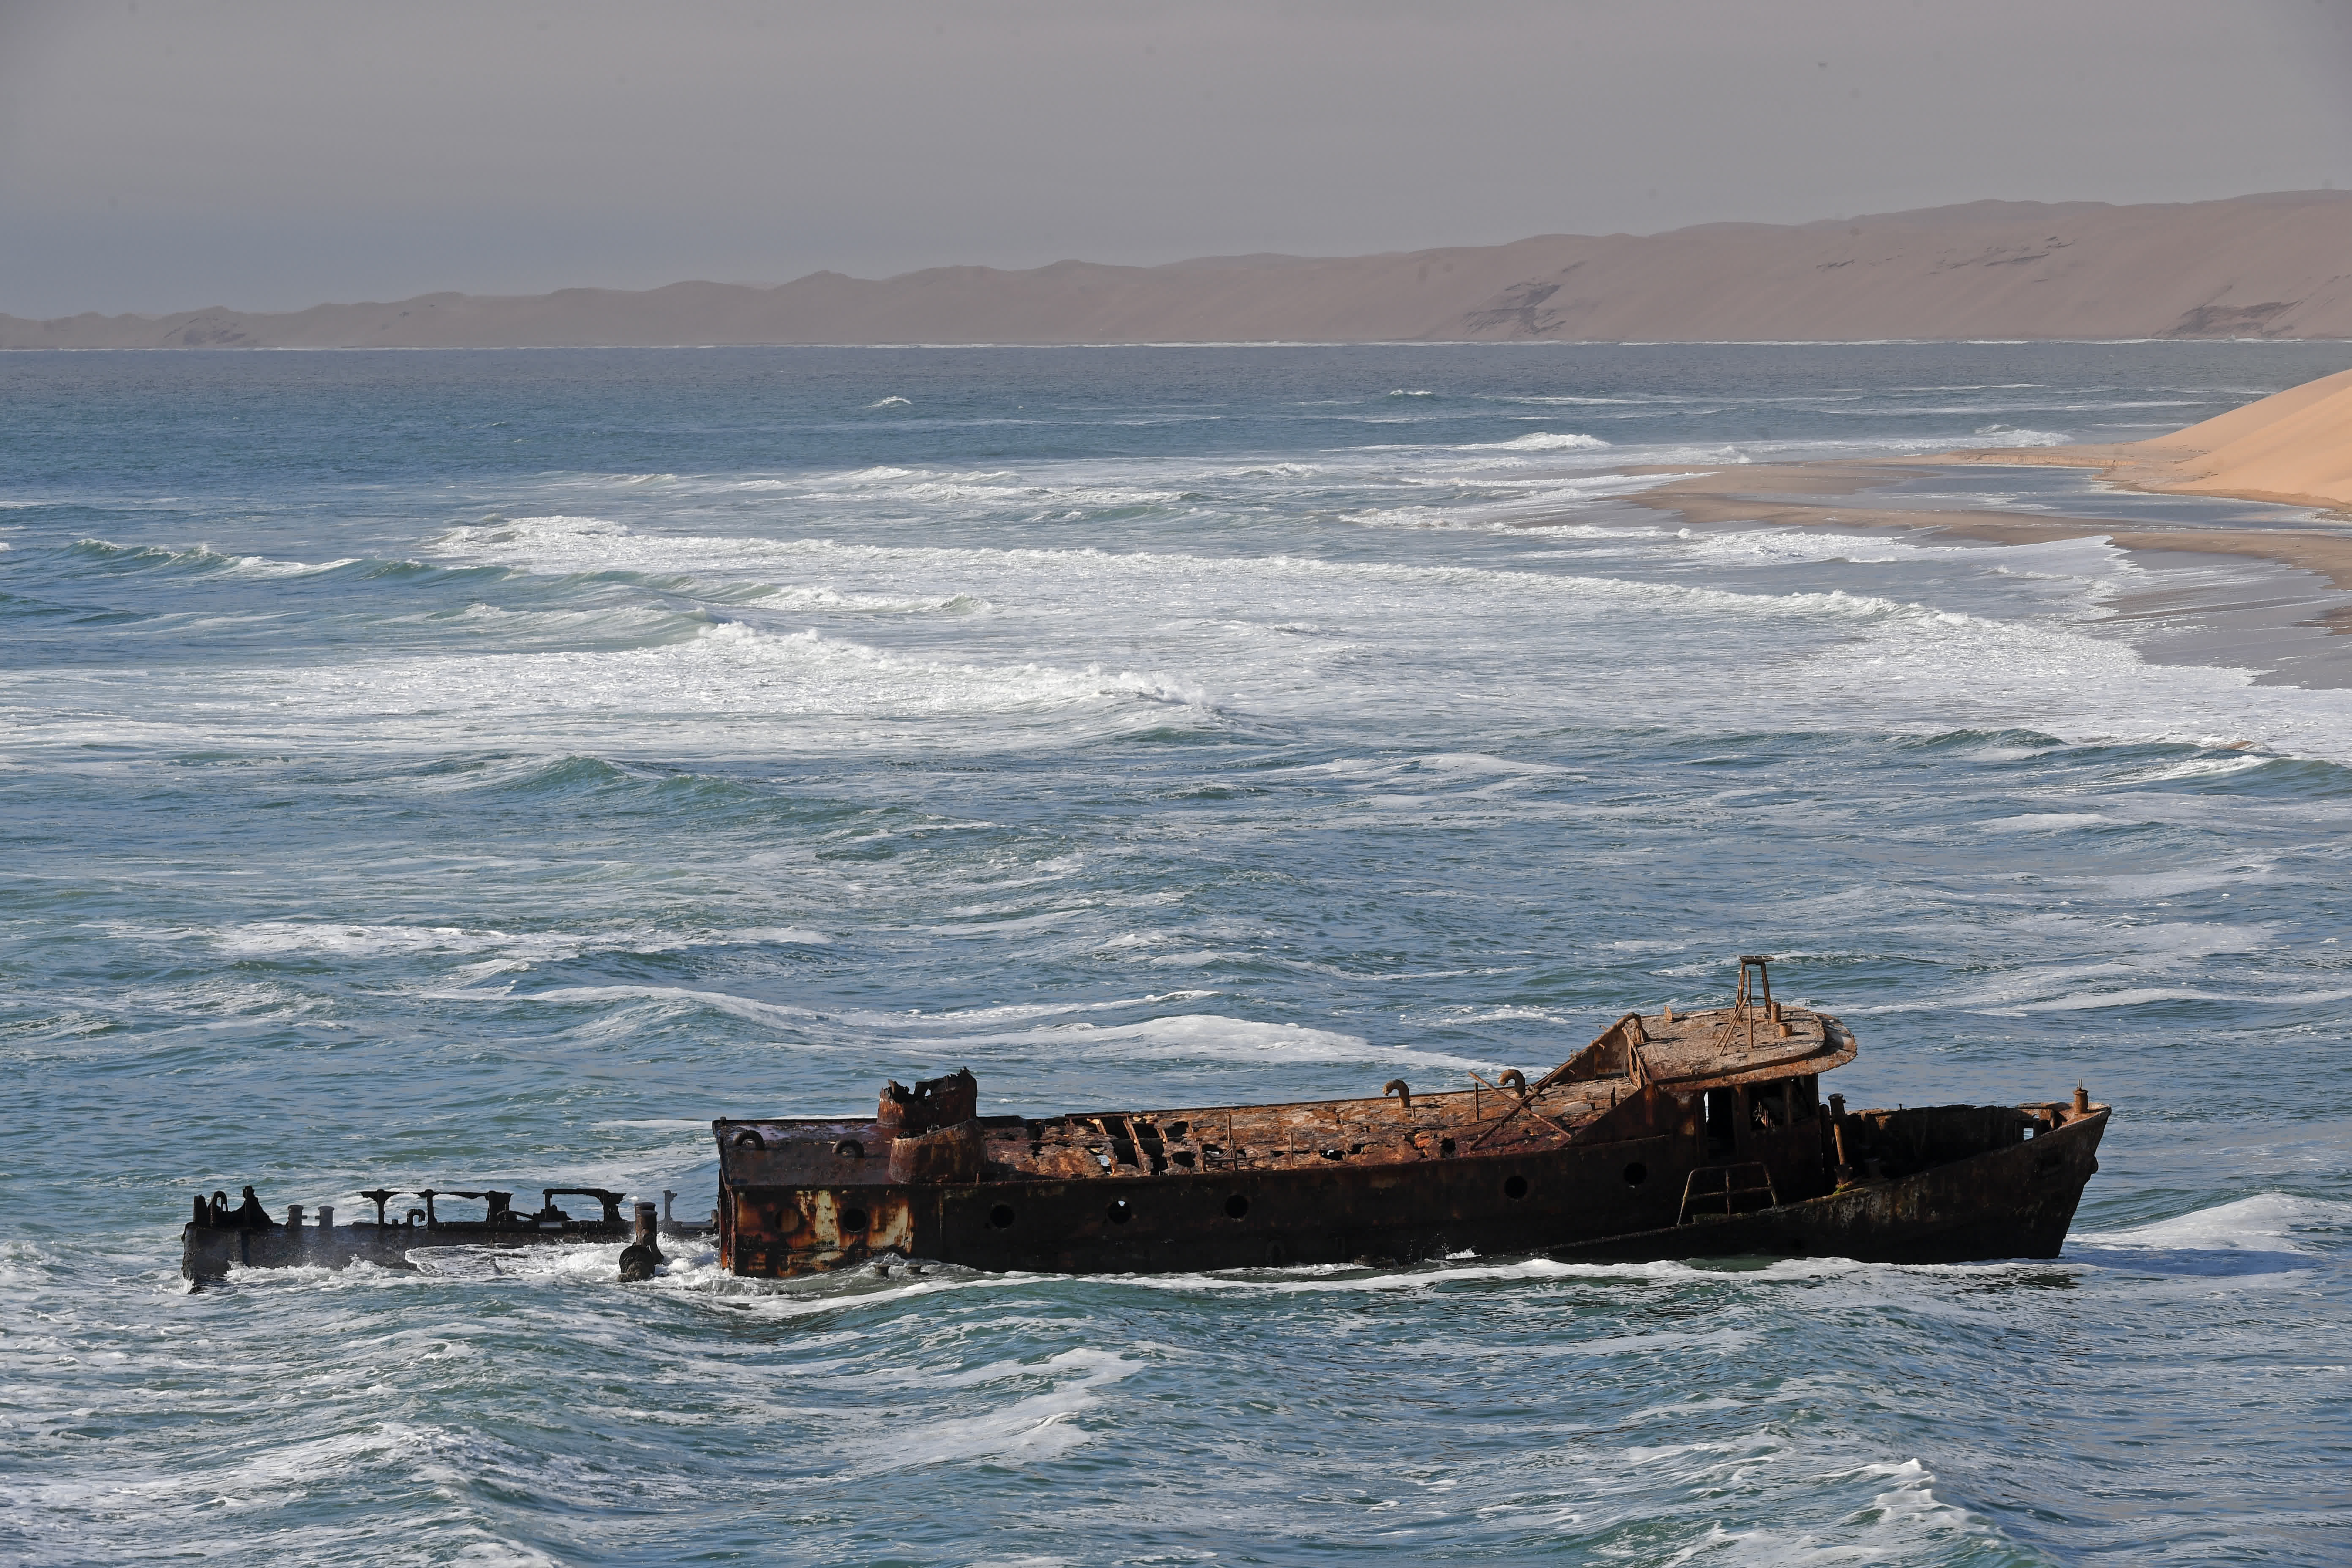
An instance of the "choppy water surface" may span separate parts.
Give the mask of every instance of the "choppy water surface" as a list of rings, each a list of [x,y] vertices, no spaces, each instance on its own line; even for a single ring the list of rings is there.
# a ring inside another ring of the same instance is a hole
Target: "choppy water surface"
[[[2211,616],[2310,598],[2312,580],[2242,561],[2130,558],[2095,540],[2013,547],[1675,525],[1611,468],[2153,434],[2345,364],[2342,347],[2157,345],[11,355],[0,360],[0,1016],[8,1231],[0,1244],[0,1555],[29,1561],[1046,1563],[2337,1563],[2352,1552],[2347,898],[2352,694],[2206,658]],[[221,1186],[356,1212],[362,1185],[602,1184],[709,1202],[709,1118],[868,1106],[881,1079],[971,1066],[991,1111],[1330,1095],[1560,1059],[1626,1006],[1717,1000],[1737,952],[1781,953],[1780,987],[1853,1021],[1865,1049],[1839,1086],[1858,1104],[2056,1097],[2081,1081],[2120,1110],[2066,1257],[2033,1265],[1592,1268],[1468,1256],[1427,1268],[1061,1279],[914,1269],[755,1288],[690,1255],[649,1287],[614,1285],[611,1248],[436,1260],[423,1275],[263,1273],[189,1296],[173,1272],[187,1194]]]

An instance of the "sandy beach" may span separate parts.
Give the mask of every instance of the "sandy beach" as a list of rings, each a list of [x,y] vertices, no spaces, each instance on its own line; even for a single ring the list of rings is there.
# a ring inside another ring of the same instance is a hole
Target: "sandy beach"
[[[1915,458],[1727,467],[1681,476],[1627,500],[1638,506],[1671,512],[1695,527],[1768,525],[1861,532],[1898,531],[2009,544],[2098,536],[2125,550],[2254,557],[2315,574],[2352,594],[2352,371],[2302,384],[2206,421],[2139,443],[1960,450]],[[2065,510],[2020,510],[1955,498],[1980,470],[2088,469],[2094,484],[2068,498]],[[2237,516],[2151,518],[2134,496],[2195,498],[2276,507],[2275,514],[2253,521],[2249,508],[2216,508]],[[2305,623],[2352,632],[2352,605],[2321,610]]]

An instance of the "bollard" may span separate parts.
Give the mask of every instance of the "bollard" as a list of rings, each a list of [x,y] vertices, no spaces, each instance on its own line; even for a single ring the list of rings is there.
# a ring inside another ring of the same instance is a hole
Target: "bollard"
[[[193,1223],[196,1226],[202,1227],[210,1226],[210,1210],[207,1201],[204,1195],[200,1194],[194,1197]]]
[[[289,1230],[299,1229],[302,1226],[305,1210],[305,1205],[296,1204],[288,1205],[286,1225]]]
[[[318,1227],[322,1230],[331,1230],[334,1226],[335,1208],[331,1205],[320,1205],[318,1211]]]
[[[619,1260],[619,1278],[625,1282],[643,1281],[653,1278],[657,1265],[665,1260],[657,1244],[658,1223],[656,1205],[650,1201],[638,1201],[635,1206],[634,1236],[630,1244],[622,1250]]]
[[[2087,1115],[2091,1109],[2091,1102],[2085,1088],[2079,1085],[2074,1093],[2072,1109],[2074,1115],[2079,1116]]]

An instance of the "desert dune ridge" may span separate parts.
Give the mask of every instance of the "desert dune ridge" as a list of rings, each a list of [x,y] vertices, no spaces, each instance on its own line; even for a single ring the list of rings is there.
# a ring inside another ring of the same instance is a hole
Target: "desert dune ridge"
[[[640,291],[577,288],[531,297],[431,293],[401,301],[326,304],[294,312],[242,312],[217,307],[159,316],[86,314],[41,321],[0,315],[0,349],[698,346],[814,344],[1200,344],[1465,342],[1768,342],[2213,338],[2352,339],[2352,192],[2274,193],[2188,204],[1979,203],[1793,225],[1711,224],[1650,236],[1543,236],[1502,245],[1340,258],[1243,254],[1134,268],[1070,260],[1024,270],[946,266],[877,280],[821,271],[773,288],[691,280]]]

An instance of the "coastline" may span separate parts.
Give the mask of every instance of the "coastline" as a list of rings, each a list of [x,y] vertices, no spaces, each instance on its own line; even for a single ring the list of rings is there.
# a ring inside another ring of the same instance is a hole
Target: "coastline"
[[[1671,472],[1685,476],[1619,499],[1629,505],[1674,513],[1696,527],[1778,526],[1855,534],[1893,531],[2000,544],[2026,544],[2074,538],[2104,538],[2119,549],[2254,558],[2316,574],[2339,590],[2352,594],[2352,521],[2336,526],[2283,516],[2279,526],[2232,525],[2226,522],[2153,527],[2144,521],[2087,513],[2028,511],[1953,504],[1932,496],[1899,497],[1895,487],[1946,471],[2006,468],[2098,469],[2103,477],[2121,467],[2113,448],[2070,447],[1963,452],[1864,460],[1834,459],[1786,464],[1725,467],[1694,473],[1685,469],[1625,468],[1621,473]],[[2200,491],[2195,500],[2246,502],[2290,510],[2315,510],[2312,498],[2288,499],[2263,492]],[[2315,622],[2336,633],[2352,632],[2352,605],[2323,613]],[[2125,483],[2114,489],[2182,501],[2191,497]]]

